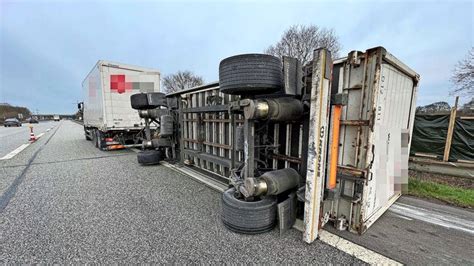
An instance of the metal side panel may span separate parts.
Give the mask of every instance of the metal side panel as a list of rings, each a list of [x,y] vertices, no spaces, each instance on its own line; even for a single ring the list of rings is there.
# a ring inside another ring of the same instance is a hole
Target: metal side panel
[[[306,189],[305,194],[304,221],[305,228],[303,238],[305,242],[310,243],[314,241],[318,236],[320,225],[320,213],[324,185],[324,181],[326,170],[326,146],[328,131],[330,91],[330,80],[332,65],[330,54],[326,49],[320,49],[314,51],[312,82],[310,105],[310,112],[309,135],[307,161]]]

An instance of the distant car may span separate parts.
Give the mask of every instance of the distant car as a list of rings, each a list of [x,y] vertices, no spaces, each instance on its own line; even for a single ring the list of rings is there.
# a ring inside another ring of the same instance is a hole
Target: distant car
[[[53,118],[54,121],[60,121],[60,119],[59,115],[54,115]]]
[[[13,127],[11,126],[21,127],[22,125],[22,124],[18,119],[14,118],[9,118],[7,119],[6,119],[4,123],[4,127]]]
[[[32,123],[38,123],[40,122],[36,119],[32,117],[26,120],[26,121],[31,124]]]

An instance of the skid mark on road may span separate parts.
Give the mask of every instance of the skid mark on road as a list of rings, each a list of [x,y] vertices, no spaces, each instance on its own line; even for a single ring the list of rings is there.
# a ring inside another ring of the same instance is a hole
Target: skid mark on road
[[[102,156],[88,157],[72,159],[64,160],[53,161],[41,162],[36,162],[30,164],[32,165],[40,165],[51,164],[67,162],[82,161],[99,159],[106,158],[110,158],[126,156],[135,155],[134,154],[127,154],[108,155]],[[18,165],[13,165],[3,166],[3,168],[9,168],[24,167],[28,165],[26,164],[22,164]]]
[[[108,158],[120,157],[133,155],[135,154],[129,153],[125,154],[107,155],[102,156],[88,157],[72,159],[55,161],[41,162],[36,163],[32,163],[32,165],[36,165],[51,164],[67,162],[82,161],[99,159]]]
[[[49,142],[54,135],[55,135],[59,128],[59,125],[54,132],[50,135],[46,142],[42,144],[37,151],[36,150],[30,159],[29,159],[27,164],[25,168],[23,170],[15,179],[5,192],[1,195],[0,200],[0,212],[1,214],[8,205],[10,201],[15,195],[17,191],[18,187],[23,181],[25,177],[26,173],[37,156],[41,151]]]
[[[452,229],[463,231],[474,235],[474,222],[470,220],[463,219],[449,214],[445,214],[438,212],[430,210],[401,203],[396,203],[391,206],[390,211],[402,216],[422,221],[440,226],[447,228]]]

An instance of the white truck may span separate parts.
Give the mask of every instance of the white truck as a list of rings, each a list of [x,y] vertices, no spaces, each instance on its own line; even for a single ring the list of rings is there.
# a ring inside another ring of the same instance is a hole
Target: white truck
[[[159,92],[160,88],[160,72],[155,69],[146,68],[107,61],[99,60],[86,77],[82,83],[84,99],[83,108],[83,122],[86,140],[92,140],[96,147],[103,150],[108,150],[122,148],[127,145],[139,144],[141,138],[143,123],[137,111],[131,108],[130,95],[142,92]]]

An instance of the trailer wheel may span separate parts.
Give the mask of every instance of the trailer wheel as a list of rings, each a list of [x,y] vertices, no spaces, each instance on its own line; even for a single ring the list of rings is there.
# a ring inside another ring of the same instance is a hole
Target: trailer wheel
[[[99,130],[96,130],[96,147],[100,149],[101,150],[105,149],[107,146],[104,137],[103,133]]]
[[[279,58],[271,55],[263,54],[243,54],[227,58],[221,61],[219,67],[219,84],[221,92],[229,94],[253,95],[271,93],[278,91],[283,87],[283,80],[282,63]]]
[[[91,141],[92,140],[86,129],[84,127],[84,132],[85,138],[86,140]]]
[[[266,232],[272,230],[276,223],[277,201],[276,197],[266,197],[257,201],[247,202],[242,199],[236,198],[236,191],[234,187],[224,192],[222,198],[222,221],[225,226],[232,231],[244,234],[257,234]]]
[[[97,138],[97,134],[96,130],[97,131],[96,129],[92,129],[91,132],[92,137],[92,141],[95,147],[98,148]]]
[[[158,164],[162,159],[163,161],[163,155],[161,151],[157,150],[144,150],[146,151],[141,151],[137,153],[137,160],[139,164],[146,165],[151,165]]]
[[[151,92],[149,93],[142,93],[134,94],[130,96],[131,106],[133,109],[140,110],[154,109],[161,106],[165,106],[167,105],[166,100],[166,95],[163,93],[155,92]]]

